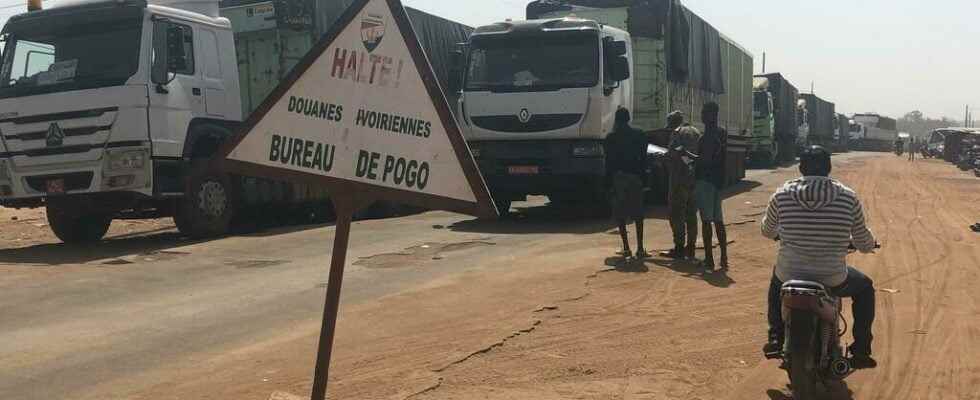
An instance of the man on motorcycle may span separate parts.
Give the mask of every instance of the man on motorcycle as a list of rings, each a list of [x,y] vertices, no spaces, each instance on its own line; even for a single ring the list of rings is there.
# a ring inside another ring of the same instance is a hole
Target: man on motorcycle
[[[852,298],[854,321],[853,331],[854,341],[850,348],[853,368],[875,368],[876,362],[871,358],[872,326],[875,315],[875,291],[872,280],[855,268],[846,265],[845,259],[851,244],[864,253],[874,252],[876,242],[872,232],[867,228],[860,200],[852,189],[829,177],[831,169],[831,153],[819,146],[810,146],[799,155],[802,177],[789,181],[772,196],[762,224],[762,234],[767,238],[781,240],[776,264],[768,295],[769,340],[763,349],[766,354],[781,353],[784,339],[784,325],[781,313],[781,283],[791,280],[805,280],[823,283],[835,296]]]

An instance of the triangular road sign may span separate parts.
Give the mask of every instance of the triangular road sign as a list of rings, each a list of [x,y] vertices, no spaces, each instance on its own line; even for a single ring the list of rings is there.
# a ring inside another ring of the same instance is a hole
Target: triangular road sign
[[[226,170],[252,176],[325,185],[334,193],[359,192],[374,198],[481,216],[495,216],[496,211],[487,189],[404,9],[398,0],[358,0],[348,10],[246,122],[241,133],[223,147],[220,155]]]

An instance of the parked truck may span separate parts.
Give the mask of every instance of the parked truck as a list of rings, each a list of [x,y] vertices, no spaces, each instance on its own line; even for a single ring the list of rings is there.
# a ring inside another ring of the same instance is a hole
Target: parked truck
[[[795,159],[796,141],[799,135],[798,110],[797,103],[799,99],[799,93],[795,86],[779,73],[756,75],[755,109],[754,114],[755,123],[752,137],[759,137],[757,151],[749,150],[750,159],[757,160],[770,165],[775,162],[783,162]],[[770,156],[765,150],[774,148],[774,153]]]
[[[534,1],[527,6],[527,21],[508,21],[477,28],[467,44],[466,68],[459,105],[464,133],[493,194],[499,210],[506,213],[512,201],[522,200],[528,195],[547,195],[554,203],[604,204],[608,191],[603,142],[613,129],[614,115],[619,106],[632,110],[634,126],[647,132],[665,127],[667,113],[680,109],[693,124],[699,124],[701,105],[712,100],[721,105],[720,124],[729,131],[729,182],[744,178],[745,145],[737,140],[752,129],[752,56],[677,2],[637,3],[630,5],[621,1],[576,0],[572,1]]]
[[[813,94],[804,94],[800,97],[805,101],[807,113],[806,114],[808,129],[805,142],[806,145],[818,145],[826,147],[829,149],[833,147],[834,141],[834,134],[837,124],[836,120],[837,116],[834,103],[829,102],[822,99]]]
[[[307,6],[278,14],[275,3],[228,1],[220,13],[218,0],[108,0],[97,0],[30,12],[11,17],[0,34],[4,43],[0,90],[0,203],[4,207],[46,207],[50,227],[61,240],[68,243],[96,241],[103,237],[113,219],[173,216],[179,231],[197,237],[224,234],[236,212],[245,208],[273,205],[271,212],[308,209],[318,212],[327,210],[328,194],[322,188],[232,175],[206,168],[219,146],[307,52],[318,32],[326,29],[311,22],[330,19],[310,12],[328,8]],[[450,23],[452,29],[431,28],[451,44],[464,40],[468,31]],[[450,48],[425,49],[431,53],[447,54]],[[337,1],[319,0],[334,5]]]
[[[851,119],[849,140],[851,149],[863,151],[888,152],[893,150],[898,137],[897,120],[872,113],[866,113],[864,114],[855,114]]]

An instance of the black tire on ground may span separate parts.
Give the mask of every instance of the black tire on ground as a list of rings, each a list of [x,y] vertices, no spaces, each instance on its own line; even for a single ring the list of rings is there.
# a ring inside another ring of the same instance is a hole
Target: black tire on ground
[[[206,238],[218,236],[227,233],[236,209],[235,195],[236,191],[232,184],[232,180],[226,175],[208,170],[208,162],[204,159],[193,161],[185,196],[179,200],[174,219],[178,229],[182,234],[195,238]]]
[[[81,244],[98,242],[105,236],[112,221],[112,215],[105,213],[97,213],[85,215],[76,215],[61,209],[61,205],[49,204],[47,207],[47,219],[54,234],[63,242],[67,244]]]
[[[819,326],[816,322],[816,316],[809,312],[793,310],[790,317],[791,324],[788,338],[789,342],[789,375],[794,400],[816,400],[818,375],[816,370],[817,366],[816,349],[819,341],[817,335]]]

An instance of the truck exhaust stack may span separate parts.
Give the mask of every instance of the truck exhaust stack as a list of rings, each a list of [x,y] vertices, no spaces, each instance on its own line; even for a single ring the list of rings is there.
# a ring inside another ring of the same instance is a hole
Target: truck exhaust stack
[[[27,5],[27,9],[29,12],[38,11],[42,10],[42,0],[28,0]]]

